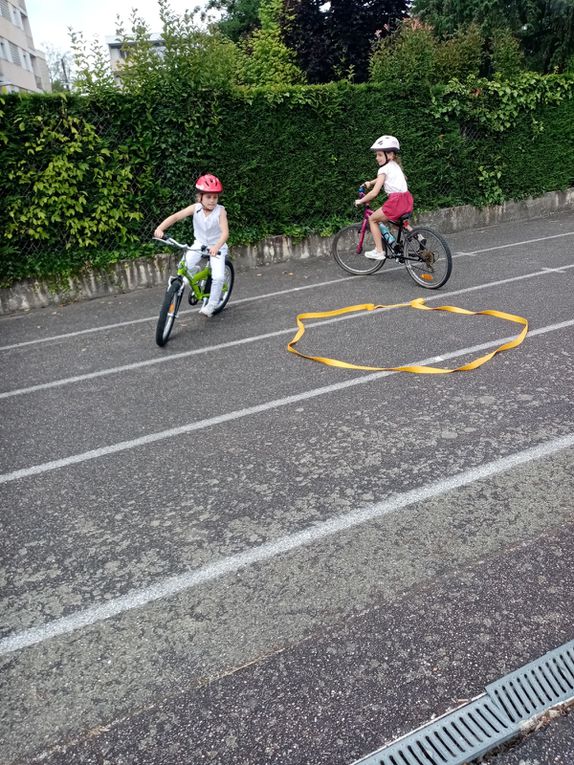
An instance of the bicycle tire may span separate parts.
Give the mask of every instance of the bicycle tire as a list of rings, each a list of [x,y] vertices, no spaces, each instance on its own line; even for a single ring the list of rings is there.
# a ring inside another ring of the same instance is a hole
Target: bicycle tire
[[[163,347],[168,342],[179,308],[183,295],[182,282],[178,279],[174,279],[166,291],[157,322],[155,339],[158,346]]]
[[[217,307],[213,310],[213,315],[219,314],[226,306],[230,298],[234,283],[235,275],[234,267],[232,262],[226,260],[225,267],[224,286]],[[211,287],[211,275],[206,279],[205,293],[209,294]],[[203,305],[204,305],[208,302],[208,298],[204,298]]]
[[[362,225],[358,223],[342,228],[334,237],[332,247],[332,253],[335,260],[346,272],[355,275],[369,275],[381,269],[386,261],[382,260],[371,260],[365,257],[364,252],[376,248],[368,225],[366,230],[362,248],[357,252]]]
[[[426,289],[438,289],[444,285],[451,276],[452,268],[452,256],[449,245],[443,236],[431,228],[423,226],[418,226],[407,232],[404,246],[405,264],[407,271],[415,283]],[[424,238],[425,242],[423,247],[416,234]]]

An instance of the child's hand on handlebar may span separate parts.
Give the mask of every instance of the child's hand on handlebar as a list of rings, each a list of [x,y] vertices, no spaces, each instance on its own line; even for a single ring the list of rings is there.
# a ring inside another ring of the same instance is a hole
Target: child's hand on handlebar
[[[209,255],[212,257],[217,257],[220,255],[220,251],[217,249],[218,248],[214,246],[209,248]]]
[[[163,230],[159,227],[154,231],[154,237],[159,239],[163,239],[165,238],[165,234]]]

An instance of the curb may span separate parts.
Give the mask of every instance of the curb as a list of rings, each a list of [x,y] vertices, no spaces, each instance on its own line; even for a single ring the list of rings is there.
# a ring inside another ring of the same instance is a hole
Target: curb
[[[62,291],[56,291],[50,283],[31,280],[21,281],[9,288],[0,288],[0,316],[21,311],[114,295],[164,284],[179,259],[177,255],[170,253],[149,258],[121,261],[113,265],[109,270],[89,271],[85,275],[69,278]],[[574,187],[564,191],[550,192],[539,197],[482,208],[467,205],[445,208],[417,216],[417,223],[428,223],[446,234],[468,229],[492,226],[504,221],[527,220],[574,208]],[[313,235],[297,242],[281,235],[266,239],[254,245],[233,247],[234,263],[238,271],[246,271],[266,265],[296,259],[302,260],[331,254],[332,237]]]

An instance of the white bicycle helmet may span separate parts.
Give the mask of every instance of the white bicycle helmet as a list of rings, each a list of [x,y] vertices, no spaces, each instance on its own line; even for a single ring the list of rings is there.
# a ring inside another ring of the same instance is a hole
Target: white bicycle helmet
[[[393,136],[389,135],[384,135],[379,137],[371,147],[372,151],[389,151],[400,152],[400,144],[397,138]]]

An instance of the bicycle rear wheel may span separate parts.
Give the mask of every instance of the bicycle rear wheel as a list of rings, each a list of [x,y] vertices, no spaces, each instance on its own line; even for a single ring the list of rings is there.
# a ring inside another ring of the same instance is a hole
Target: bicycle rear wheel
[[[213,310],[213,316],[219,313],[224,309],[228,302],[233,288],[235,276],[233,262],[225,260],[224,284],[217,307]],[[204,292],[208,295],[210,294],[212,280],[210,275],[206,281]],[[209,301],[207,296],[203,301],[203,306]]]
[[[343,228],[335,235],[332,246],[332,253],[337,263],[347,272],[356,275],[365,275],[374,273],[384,266],[385,260],[373,260],[366,258],[364,253],[375,248],[374,242],[369,227],[367,226],[362,248],[357,252],[359,243],[362,224],[358,223]]]
[[[450,277],[452,269],[452,255],[448,244],[442,235],[430,228],[421,226],[417,226],[410,231],[406,232],[405,251],[405,265],[410,276],[418,285],[428,289],[437,289],[443,286]]]
[[[156,333],[155,338],[158,346],[162,347],[168,342],[179,308],[183,295],[184,288],[181,280],[177,278],[172,281],[167,290],[164,297],[156,327]]]

